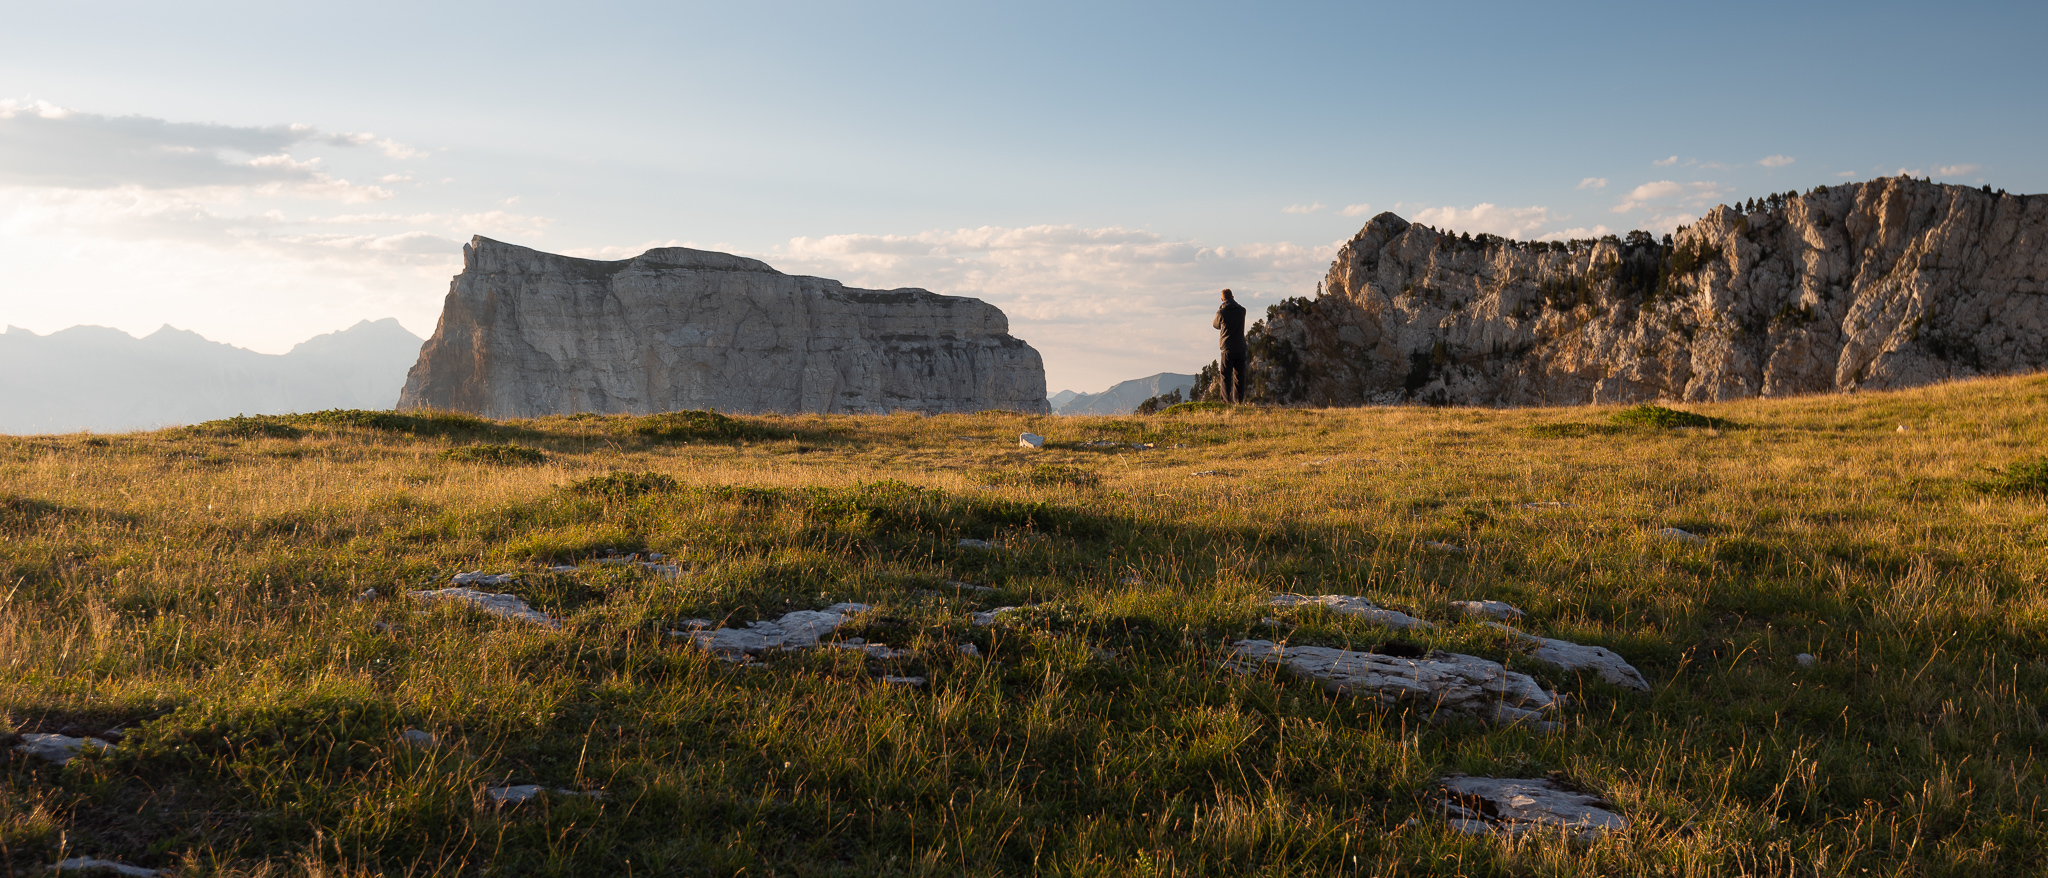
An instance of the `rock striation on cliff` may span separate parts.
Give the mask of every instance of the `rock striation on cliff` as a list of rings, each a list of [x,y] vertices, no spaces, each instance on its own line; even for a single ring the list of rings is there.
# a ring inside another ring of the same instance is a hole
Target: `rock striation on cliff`
[[[828,279],[783,274],[755,259],[683,248],[657,248],[631,260],[595,261],[545,253],[480,237],[464,247],[465,267],[454,279],[437,327],[408,375],[398,408],[448,409],[501,418],[577,413],[650,413],[688,409],[746,412],[883,413],[900,410],[936,413],[1001,409],[1047,413],[1042,361],[1034,348],[1008,334],[1007,318],[998,308],[975,299],[945,296],[919,289],[861,290]]]
[[[1722,205],[1660,242],[1643,233],[1576,242],[1520,242],[1487,236],[1452,236],[1383,212],[1341,248],[1316,298],[1284,300],[1250,334],[1250,389],[1261,402],[1331,406],[1415,402],[1462,405],[1625,403],[1658,399],[1696,401],[1901,387],[2048,367],[2048,195],[2015,195],[1899,177],[1770,196],[1746,212]]]

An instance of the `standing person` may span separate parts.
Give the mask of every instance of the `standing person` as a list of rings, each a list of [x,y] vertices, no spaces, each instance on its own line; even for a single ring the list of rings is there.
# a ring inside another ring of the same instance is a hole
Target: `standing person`
[[[1224,402],[1236,404],[1245,402],[1245,386],[1247,367],[1247,351],[1244,333],[1246,309],[1235,301],[1231,289],[1221,290],[1221,302],[1212,326],[1219,331],[1219,377]]]

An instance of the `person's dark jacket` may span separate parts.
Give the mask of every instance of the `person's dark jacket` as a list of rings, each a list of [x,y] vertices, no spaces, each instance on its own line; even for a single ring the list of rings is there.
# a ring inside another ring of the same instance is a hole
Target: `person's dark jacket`
[[[1238,353],[1244,352],[1246,346],[1244,331],[1246,308],[1232,300],[1222,302],[1211,325],[1220,331],[1219,340],[1219,349],[1225,352]]]

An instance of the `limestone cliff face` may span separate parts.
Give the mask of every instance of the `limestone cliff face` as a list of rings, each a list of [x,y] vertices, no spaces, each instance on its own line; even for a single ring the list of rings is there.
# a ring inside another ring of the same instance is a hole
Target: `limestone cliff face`
[[[1720,206],[1664,244],[1642,236],[1571,245],[1460,239],[1381,213],[1340,250],[1317,298],[1283,301],[1251,333],[1251,389],[1263,401],[1331,406],[1415,402],[1466,405],[1519,405],[1727,399],[1911,386],[1948,379],[2048,368],[2048,196],[2015,196],[1898,177],[1774,197],[1752,214]]]
[[[1004,409],[1047,413],[1041,356],[1027,344],[1009,335],[1005,314],[985,302],[915,289],[857,290],[823,278],[785,275],[754,259],[682,248],[660,248],[626,261],[594,261],[554,255],[478,237],[464,248],[465,269],[455,277],[438,325],[409,374],[398,407],[454,409],[500,419],[567,413],[644,413],[709,408],[725,412],[953,412]]]

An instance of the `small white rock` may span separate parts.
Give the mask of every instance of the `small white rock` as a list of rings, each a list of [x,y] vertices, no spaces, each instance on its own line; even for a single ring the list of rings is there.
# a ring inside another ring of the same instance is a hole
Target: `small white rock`
[[[1206,471],[1202,471],[1191,473],[1195,476],[1214,476],[1219,474],[1216,470],[1208,470]]]
[[[431,733],[418,729],[405,729],[400,736],[401,741],[409,746],[423,750],[431,750],[436,748],[438,744],[437,738]]]
[[[1819,661],[1817,657],[1808,653],[1801,653],[1795,656],[1795,660],[1800,667],[1805,668],[1810,668],[1816,666]]]
[[[1009,606],[1000,607],[984,612],[976,612],[972,614],[972,620],[975,625],[985,627],[994,625],[1000,615],[1022,609],[1020,607]]]
[[[830,633],[854,615],[871,609],[870,605],[855,603],[839,603],[820,611],[804,610],[791,612],[774,621],[757,621],[744,628],[725,628],[671,633],[689,637],[699,648],[729,660],[739,660],[771,650],[794,650],[817,646],[823,636]]]
[[[995,548],[995,545],[987,541],[970,538],[963,538],[958,541],[958,547],[988,550]]]
[[[545,790],[543,786],[535,784],[526,784],[487,788],[484,792],[494,805],[501,807],[520,805],[539,797]]]
[[[1424,541],[1421,545],[1433,550],[1447,553],[1458,554],[1466,553],[1466,549],[1462,547],[1438,541]]]
[[[961,655],[969,657],[981,657],[982,654],[977,645],[970,643],[963,643],[958,645],[958,650]]]
[[[1441,804],[1450,827],[1464,833],[1516,835],[1546,831],[1568,833],[1587,841],[1605,832],[1626,829],[1627,820],[1599,797],[1571,791],[1545,779],[1493,778],[1454,775],[1444,778]]]
[[[485,592],[467,588],[456,587],[432,591],[416,591],[411,594],[416,598],[428,601],[451,601],[466,604],[486,613],[508,619],[527,622],[551,629],[559,629],[559,624],[544,614],[531,608],[524,600],[513,595]]]
[[[20,736],[23,742],[15,747],[16,751],[40,758],[63,766],[87,749],[96,750],[109,749],[112,745],[101,739],[90,737],[74,737],[58,734],[28,733]]]
[[[1896,427],[1896,432],[1908,432],[1909,428],[1905,424],[1901,424]]]
[[[1573,504],[1563,501],[1551,501],[1547,502],[1538,502],[1519,504],[1517,508],[1532,509],[1561,508],[1567,508],[1572,506]]]
[[[352,599],[356,602],[365,602],[372,601],[378,598],[379,594],[378,590],[374,588],[370,588],[360,593]]]
[[[922,687],[927,683],[926,678],[919,676],[885,676],[881,678],[884,684],[901,685],[913,687]]]
[[[1433,623],[1400,612],[1379,607],[1363,597],[1338,595],[1309,596],[1290,594],[1274,595],[1268,602],[1269,605],[1287,608],[1315,605],[1319,605],[1339,614],[1362,618],[1375,623],[1398,629],[1434,629]]]
[[[456,573],[450,580],[455,585],[478,585],[501,586],[510,584],[516,581],[516,574],[487,574],[480,571]]]
[[[1505,621],[1524,618],[1525,614],[1522,610],[1504,602],[1488,600],[1478,601],[1453,601],[1450,606],[1469,616]]]
[[[574,565],[556,565],[550,567],[550,572],[557,573],[575,573],[579,568]]]
[[[969,583],[957,580],[946,580],[945,584],[956,589],[978,592],[992,592],[996,590],[995,588],[988,586]]]
[[[110,871],[116,874],[133,878],[154,878],[165,874],[164,871],[134,866],[100,858],[88,857],[78,857],[62,860],[50,866],[49,871],[61,874],[75,872]]]
[[[1567,670],[1580,671],[1591,670],[1603,679],[1615,685],[1640,691],[1648,691],[1652,688],[1642,674],[1618,654],[1602,647],[1582,645],[1560,640],[1535,636],[1490,621],[1487,625],[1519,637],[1529,649],[1527,657]]]
[[[1706,542],[1703,537],[1675,527],[1666,527],[1656,532],[1657,536],[1669,540],[1696,544]]]
[[[1023,447],[1036,449],[1042,447],[1046,441],[1043,436],[1033,433],[1025,432],[1020,434],[1019,445]]]

